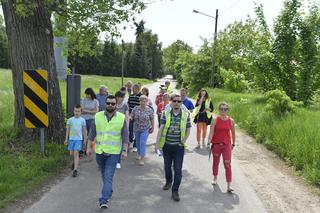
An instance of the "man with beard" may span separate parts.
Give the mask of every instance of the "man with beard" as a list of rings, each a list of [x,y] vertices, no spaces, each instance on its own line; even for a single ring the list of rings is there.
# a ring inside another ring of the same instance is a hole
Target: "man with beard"
[[[171,187],[172,195],[172,199],[177,202],[180,201],[179,193],[178,193],[180,184],[182,179],[182,167],[184,155],[185,144],[188,137],[189,137],[191,125],[190,118],[190,112],[186,109],[182,107],[182,100],[180,95],[176,94],[171,97],[172,102],[171,107],[163,112],[160,123],[161,124],[158,132],[156,146],[156,151],[160,148],[163,150],[164,166],[166,182],[164,186],[163,185],[163,190],[169,190]],[[172,173],[172,163],[174,170],[174,176]]]
[[[95,148],[96,158],[97,163],[102,176],[103,184],[101,195],[99,199],[100,208],[108,208],[108,203],[111,197],[113,192],[112,187],[113,178],[118,160],[121,154],[122,159],[127,157],[128,141],[128,129],[125,118],[125,115],[121,113],[116,111],[116,99],[114,95],[109,95],[106,100],[106,110],[96,113],[95,117],[94,122],[91,127],[88,138],[87,155],[89,156],[91,153],[90,147],[92,142],[96,137],[96,144]]]

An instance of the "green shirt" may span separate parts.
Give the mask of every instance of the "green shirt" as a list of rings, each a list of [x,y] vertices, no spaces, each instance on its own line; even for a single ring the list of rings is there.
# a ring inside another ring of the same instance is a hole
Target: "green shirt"
[[[166,144],[171,145],[177,145],[181,143],[181,132],[180,125],[181,117],[181,113],[180,113],[176,115],[175,114],[171,112],[171,122],[167,132],[166,139]],[[159,123],[165,125],[166,123],[166,118],[164,112]],[[189,118],[188,116],[187,121],[186,128],[191,128],[190,116]]]

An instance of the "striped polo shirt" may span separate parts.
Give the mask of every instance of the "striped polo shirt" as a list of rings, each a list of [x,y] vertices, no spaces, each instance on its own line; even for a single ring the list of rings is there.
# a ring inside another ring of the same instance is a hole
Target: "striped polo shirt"
[[[129,109],[129,113],[131,113],[131,112],[135,106],[139,106],[140,105],[140,101],[139,99],[141,95],[141,93],[137,94],[132,94],[129,96],[128,103]]]
[[[180,125],[181,117],[181,113],[180,113],[176,115],[175,114],[171,112],[171,122],[167,132],[166,139],[166,144],[171,145],[178,145],[180,142],[181,144],[181,132]],[[166,118],[164,113],[163,113],[161,118],[160,123],[165,125],[166,123]],[[190,116],[188,116],[187,121],[186,128],[191,128]]]

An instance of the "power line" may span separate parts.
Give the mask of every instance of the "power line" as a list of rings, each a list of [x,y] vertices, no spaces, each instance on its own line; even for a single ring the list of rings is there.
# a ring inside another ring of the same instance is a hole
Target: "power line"
[[[242,0],[238,0],[235,2],[221,13],[220,14],[221,17],[223,15],[231,9]]]

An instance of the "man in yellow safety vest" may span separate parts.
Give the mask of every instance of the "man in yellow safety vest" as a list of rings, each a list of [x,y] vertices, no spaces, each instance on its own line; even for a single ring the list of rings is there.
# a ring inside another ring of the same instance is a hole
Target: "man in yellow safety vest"
[[[95,148],[96,158],[97,163],[102,176],[103,186],[100,199],[99,197],[100,208],[108,208],[108,202],[112,195],[112,186],[113,178],[118,160],[121,154],[122,159],[127,157],[128,141],[129,139],[128,134],[128,126],[125,119],[125,115],[119,112],[116,112],[116,100],[115,96],[111,95],[106,98],[106,110],[96,113],[95,117],[94,122],[90,128],[90,131],[88,136],[87,155],[89,156],[91,153],[90,147],[92,142],[96,137],[96,144]]]
[[[179,193],[178,192],[182,177],[182,167],[184,155],[185,145],[187,138],[189,137],[191,125],[190,118],[190,112],[186,109],[182,107],[182,100],[180,95],[175,94],[171,96],[172,103],[172,107],[167,110],[164,110],[160,122],[161,124],[158,132],[156,146],[156,151],[162,149],[163,153],[165,173],[166,182],[164,186],[163,185],[163,190],[168,190],[171,188],[172,192],[172,196],[171,196],[174,201],[180,201]],[[174,180],[172,173],[172,162],[174,166]]]

